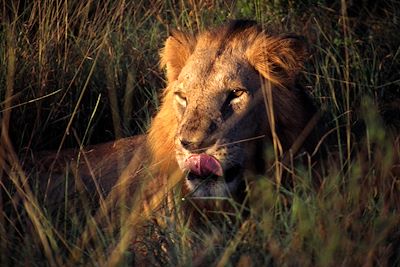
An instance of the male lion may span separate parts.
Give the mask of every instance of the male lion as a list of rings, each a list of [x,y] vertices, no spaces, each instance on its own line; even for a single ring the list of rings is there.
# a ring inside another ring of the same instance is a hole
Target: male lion
[[[312,148],[313,142],[303,131],[315,111],[305,92],[296,83],[297,77],[307,56],[307,49],[304,39],[295,35],[272,35],[265,31],[254,22],[237,20],[220,27],[194,35],[174,30],[161,51],[161,65],[165,67],[168,83],[163,95],[162,104],[152,123],[147,136],[133,137],[119,140],[114,144],[105,144],[92,147],[85,155],[79,168],[79,176],[89,188],[93,188],[93,184],[102,191],[109,192],[119,176],[119,170],[124,170],[128,180],[134,181],[147,174],[146,168],[127,168],[128,158],[136,152],[136,164],[138,157],[142,166],[150,167],[151,179],[147,195],[155,194],[161,190],[172,173],[180,173],[184,180],[183,194],[195,197],[232,197],[238,201],[242,201],[245,189],[244,174],[249,173],[265,173],[264,148],[270,145],[274,146],[277,158],[284,155],[300,138],[306,151]],[[67,152],[61,157],[70,158],[71,154]]]

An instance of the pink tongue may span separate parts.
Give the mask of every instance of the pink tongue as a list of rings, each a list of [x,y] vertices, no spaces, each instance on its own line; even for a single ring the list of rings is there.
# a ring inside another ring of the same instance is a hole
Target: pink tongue
[[[221,176],[223,175],[223,171],[221,166],[218,160],[213,157],[206,154],[197,154],[190,156],[185,162],[185,166],[188,170],[196,175],[203,177],[209,176],[212,175]]]

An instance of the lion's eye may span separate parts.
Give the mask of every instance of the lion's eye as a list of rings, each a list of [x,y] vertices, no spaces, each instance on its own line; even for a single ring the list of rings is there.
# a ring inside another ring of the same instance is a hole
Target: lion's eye
[[[187,105],[187,100],[186,96],[183,92],[177,91],[179,92],[175,92],[175,98],[176,100],[181,106],[186,107]]]
[[[245,92],[245,90],[243,89],[235,89],[231,91],[231,93],[234,97],[235,98],[242,96]]]
[[[240,99],[238,99],[246,93],[246,90],[244,89],[234,89],[229,92],[228,98],[228,102],[234,103],[240,101]]]

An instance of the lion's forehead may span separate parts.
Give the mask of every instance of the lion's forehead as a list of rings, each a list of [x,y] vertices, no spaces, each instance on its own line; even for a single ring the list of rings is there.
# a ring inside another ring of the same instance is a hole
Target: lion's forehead
[[[222,57],[215,59],[197,56],[189,60],[183,69],[179,78],[179,82],[186,90],[201,91],[201,93],[206,93],[207,91],[214,92],[221,90],[229,89],[231,87],[236,87],[245,86],[244,81],[246,78],[246,72],[251,70],[246,70],[247,64],[242,60],[232,57]]]

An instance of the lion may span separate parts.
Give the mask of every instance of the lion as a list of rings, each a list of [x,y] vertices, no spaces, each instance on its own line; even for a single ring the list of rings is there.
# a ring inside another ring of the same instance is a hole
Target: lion
[[[96,227],[103,225],[105,229],[129,229],[110,255],[110,266],[114,266],[120,258],[120,252],[125,250],[133,236],[141,231],[132,230],[148,215],[161,210],[162,203],[177,204],[176,198],[170,202],[170,196],[178,191],[179,209],[183,211],[185,224],[195,228],[204,221],[197,211],[205,215],[207,221],[220,211],[233,214],[232,199],[242,207],[238,209],[246,214],[250,178],[264,175],[269,167],[265,151],[272,148],[275,159],[273,163],[276,169],[302,151],[311,153],[315,147],[314,131],[316,110],[306,91],[299,85],[298,77],[309,54],[305,38],[294,34],[271,34],[253,21],[235,20],[224,25],[195,34],[191,34],[176,30],[172,31],[160,53],[160,65],[165,70],[167,85],[161,96],[161,106],[152,121],[147,133],[77,150],[65,150],[58,153],[42,154],[39,158],[38,168],[52,173],[41,187],[43,198],[55,203],[56,209],[71,207],[79,210],[88,203],[86,195],[94,202]],[[82,245],[96,238],[90,222],[83,234]],[[59,205],[67,195],[83,193],[88,193],[74,203]],[[124,213],[127,199],[132,199],[131,211],[128,216]],[[75,179],[66,179],[62,172],[72,173]],[[177,213],[164,210],[166,216],[157,216],[162,219]],[[276,178],[280,179],[283,173],[276,171]]]
[[[193,35],[177,30],[172,31],[160,53],[160,66],[166,70],[167,85],[162,95],[161,105],[151,124],[147,134],[119,140],[114,143],[93,146],[86,150],[78,165],[77,175],[82,179],[86,189],[99,191],[106,196],[118,184],[124,188],[133,186],[132,195],[137,191],[137,181],[148,176],[144,199],[165,190],[169,177],[178,174],[182,183],[182,197],[189,197],[194,200],[208,198],[232,198],[240,203],[245,198],[246,184],[245,177],[265,173],[266,168],[264,152],[268,146],[272,146],[276,152],[276,158],[281,159],[286,155],[296,153],[300,143],[303,151],[310,151],[315,145],[310,134],[304,131],[316,111],[306,92],[298,83],[298,76],[308,55],[307,43],[303,37],[293,34],[270,34],[253,21],[241,20],[234,20],[222,26]],[[72,152],[65,152],[60,154],[58,160],[71,162]],[[54,159],[53,155],[44,160],[48,162]]]

